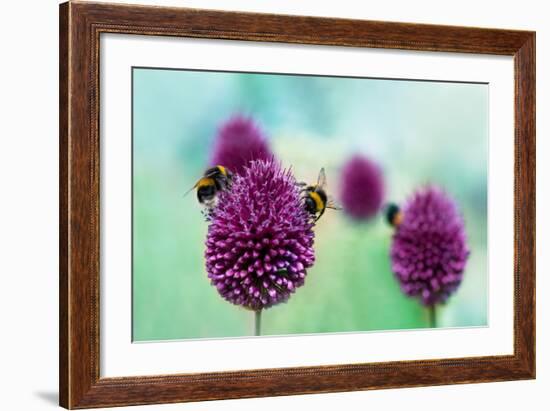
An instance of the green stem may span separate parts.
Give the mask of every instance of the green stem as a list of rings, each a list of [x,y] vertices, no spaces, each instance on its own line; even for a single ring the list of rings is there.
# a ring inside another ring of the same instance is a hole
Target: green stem
[[[254,322],[254,335],[256,336],[260,336],[261,334],[261,318],[262,310],[258,310],[253,313],[255,313]]]
[[[428,308],[429,310],[429,324],[430,328],[436,328],[437,326],[436,309],[435,304],[433,304]]]

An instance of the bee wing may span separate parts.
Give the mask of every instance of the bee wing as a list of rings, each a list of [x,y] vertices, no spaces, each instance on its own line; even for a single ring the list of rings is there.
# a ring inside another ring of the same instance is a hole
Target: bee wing
[[[183,197],[186,197],[196,186],[196,185],[192,187],[186,191],[183,195]]]
[[[207,173],[205,173],[203,177],[210,178],[216,175],[217,171],[215,169]]]
[[[326,207],[327,208],[333,209],[336,210],[342,210],[342,207],[335,201],[333,197],[329,196],[328,197]]]
[[[183,194],[183,197],[187,196],[189,193],[197,187],[200,181],[200,180],[198,181],[189,189]]]
[[[327,184],[326,179],[325,169],[323,168],[321,168],[321,169],[318,176],[317,185],[320,188],[324,190]]]

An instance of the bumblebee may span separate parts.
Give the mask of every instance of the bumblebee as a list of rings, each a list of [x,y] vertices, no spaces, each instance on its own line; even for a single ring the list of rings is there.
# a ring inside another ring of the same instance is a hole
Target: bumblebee
[[[403,213],[400,209],[398,205],[394,203],[390,203],[386,208],[385,214],[387,222],[393,227],[397,227],[402,223],[403,219]]]
[[[225,167],[220,165],[217,165],[206,170],[204,174],[195,184],[192,188],[185,193],[185,195],[194,189],[197,189],[197,198],[200,204],[204,206],[208,211],[215,207],[217,198],[217,193],[228,188],[232,181],[233,174]]]
[[[304,195],[304,205],[306,210],[314,219],[315,222],[323,215],[327,208],[337,210],[341,210],[341,207],[335,203],[332,197],[328,196],[326,192],[326,177],[324,168],[321,168],[318,177],[317,183],[314,185],[308,185],[305,183],[299,183],[299,185],[305,187],[301,190]]]

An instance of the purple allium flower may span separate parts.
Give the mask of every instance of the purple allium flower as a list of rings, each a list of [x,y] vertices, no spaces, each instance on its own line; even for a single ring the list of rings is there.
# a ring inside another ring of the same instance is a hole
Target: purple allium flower
[[[453,200],[439,188],[432,186],[427,186],[414,193],[403,208],[403,221],[396,227],[391,248],[392,269],[400,283],[402,291],[410,296],[419,296],[424,305],[430,306],[445,301],[458,287],[461,282],[469,253],[463,220]]]
[[[384,197],[384,183],[381,168],[371,160],[361,155],[355,155],[346,162],[341,173],[340,194],[340,198],[344,211],[352,218],[358,220],[365,220],[374,216],[381,208]]]
[[[213,165],[222,165],[226,167],[234,173],[241,173],[251,160],[270,160],[273,156],[262,131],[252,118],[248,118],[241,115],[235,115],[220,126],[215,141],[210,163]]]
[[[211,222],[208,229],[205,254],[208,276],[222,297],[232,303],[257,311],[285,301],[296,288],[304,284],[306,269],[312,265],[315,259],[313,247],[314,237],[312,221],[306,211],[295,179],[289,170],[283,170],[278,162],[272,160],[255,160],[235,177],[230,189],[219,194],[219,205],[213,210]]]

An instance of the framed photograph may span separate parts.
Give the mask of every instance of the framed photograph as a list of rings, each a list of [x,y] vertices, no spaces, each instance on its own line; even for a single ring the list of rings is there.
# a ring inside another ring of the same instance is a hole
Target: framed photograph
[[[201,10],[194,9],[70,2],[60,5],[60,405],[70,409],[527,379],[535,378],[535,32]]]

